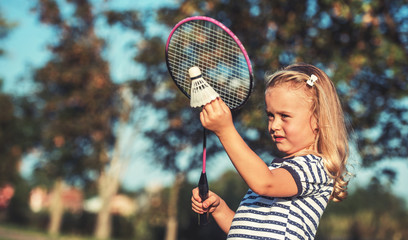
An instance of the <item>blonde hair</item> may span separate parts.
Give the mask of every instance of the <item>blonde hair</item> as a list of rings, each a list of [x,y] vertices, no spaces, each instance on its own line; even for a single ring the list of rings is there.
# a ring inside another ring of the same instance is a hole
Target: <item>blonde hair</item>
[[[266,90],[284,83],[289,84],[294,87],[304,88],[306,96],[311,98],[312,104],[311,110],[317,122],[317,135],[313,144],[314,151],[307,150],[323,158],[325,169],[334,180],[334,189],[330,198],[335,201],[341,201],[347,197],[347,190],[348,180],[345,179],[349,174],[346,167],[349,152],[348,143],[348,136],[345,124],[343,112],[334,84],[324,72],[318,68],[312,65],[300,63],[291,65],[273,74],[266,76]],[[307,85],[307,81],[313,73],[319,79],[311,86]]]

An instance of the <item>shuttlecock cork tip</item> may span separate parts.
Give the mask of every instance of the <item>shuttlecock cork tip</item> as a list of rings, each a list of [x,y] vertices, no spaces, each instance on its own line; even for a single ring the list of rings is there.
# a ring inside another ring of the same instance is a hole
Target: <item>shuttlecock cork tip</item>
[[[189,74],[190,78],[194,78],[200,76],[201,74],[201,70],[196,66],[194,66],[189,69]]]

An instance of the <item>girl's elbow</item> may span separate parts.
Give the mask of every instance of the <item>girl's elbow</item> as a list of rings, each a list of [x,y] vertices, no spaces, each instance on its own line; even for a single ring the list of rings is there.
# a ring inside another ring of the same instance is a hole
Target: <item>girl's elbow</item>
[[[272,185],[264,185],[256,187],[255,187],[251,190],[255,193],[261,196],[272,197],[291,197],[295,195],[297,193],[295,189],[284,188]]]
[[[254,186],[252,189],[253,192],[261,196],[263,196],[274,197],[273,190],[274,189],[272,185],[268,184],[261,184],[263,185]]]

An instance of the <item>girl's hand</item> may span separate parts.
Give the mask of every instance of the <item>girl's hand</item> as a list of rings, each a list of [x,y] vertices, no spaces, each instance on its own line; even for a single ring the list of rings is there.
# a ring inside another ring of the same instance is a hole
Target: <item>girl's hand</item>
[[[205,105],[203,109],[200,114],[200,119],[202,124],[205,128],[214,132],[218,137],[221,133],[221,132],[231,127],[234,127],[232,119],[232,115],[230,110],[228,106],[220,99],[222,98],[217,98],[217,99]]]
[[[203,202],[199,195],[199,191],[198,188],[196,188],[192,190],[192,199],[191,197],[192,203],[192,210],[197,213],[200,214],[207,212],[213,213],[216,210],[220,203],[220,197],[216,194],[209,190],[209,194],[207,199]]]

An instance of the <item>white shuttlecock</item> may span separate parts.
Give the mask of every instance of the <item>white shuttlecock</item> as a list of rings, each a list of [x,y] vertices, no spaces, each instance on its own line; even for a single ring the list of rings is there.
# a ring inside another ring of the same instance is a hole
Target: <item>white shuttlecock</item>
[[[192,82],[191,88],[190,101],[190,106],[195,108],[203,106],[219,97],[219,95],[203,78],[200,70],[198,67],[194,66],[189,69],[189,75]]]

